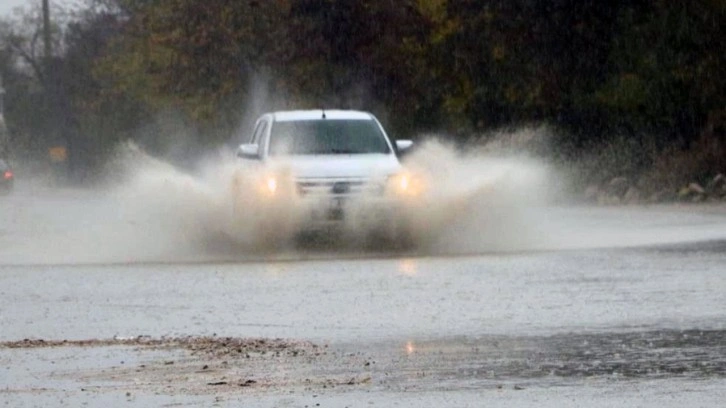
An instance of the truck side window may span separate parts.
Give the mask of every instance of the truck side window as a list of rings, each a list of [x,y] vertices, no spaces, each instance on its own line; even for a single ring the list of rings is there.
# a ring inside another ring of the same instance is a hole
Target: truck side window
[[[256,144],[262,143],[261,142],[267,126],[267,122],[265,120],[261,120],[257,125],[253,134],[253,139],[252,137],[251,143]]]

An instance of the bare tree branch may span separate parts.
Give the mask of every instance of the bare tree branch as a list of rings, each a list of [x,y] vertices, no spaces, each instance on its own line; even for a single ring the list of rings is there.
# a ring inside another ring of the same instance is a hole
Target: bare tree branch
[[[24,49],[21,45],[11,39],[8,41],[8,45],[21,57],[21,59],[29,65],[35,74],[38,79],[41,83],[45,83],[45,77],[44,72],[41,65],[33,54]]]

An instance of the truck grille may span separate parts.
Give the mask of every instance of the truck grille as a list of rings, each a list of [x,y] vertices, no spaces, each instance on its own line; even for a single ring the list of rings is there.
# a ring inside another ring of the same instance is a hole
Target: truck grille
[[[358,179],[352,180],[348,179],[344,180],[306,180],[297,180],[297,190],[300,196],[338,195],[351,196],[366,194],[374,194],[381,190],[363,179]]]

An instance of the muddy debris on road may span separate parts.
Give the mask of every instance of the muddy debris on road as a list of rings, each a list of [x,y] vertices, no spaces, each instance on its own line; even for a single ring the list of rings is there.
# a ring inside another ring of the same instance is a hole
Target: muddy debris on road
[[[269,353],[278,356],[282,353],[292,356],[320,353],[320,349],[325,348],[310,342],[280,339],[244,338],[208,336],[197,337],[193,336],[152,338],[148,336],[138,336],[134,337],[116,337],[108,339],[58,340],[28,339],[0,342],[0,349],[19,349],[67,347],[102,347],[125,346],[164,349],[187,349],[194,355],[200,355],[204,354],[215,357],[228,356],[248,356],[251,352],[263,355]]]
[[[4,356],[9,361],[20,361],[29,366],[36,366],[45,373],[44,384],[75,382],[85,391],[109,391],[119,386],[135,394],[142,393],[168,392],[192,395],[203,395],[240,390],[268,392],[285,389],[320,389],[369,384],[372,376],[359,361],[360,358],[329,350],[327,345],[318,345],[308,341],[277,339],[206,336],[168,337],[157,338],[138,336],[103,339],[65,340],[30,339],[0,342],[0,362]],[[55,363],[69,360],[89,362],[84,368],[64,369]],[[316,366],[332,367],[337,364],[344,368],[323,373],[314,373]],[[34,349],[32,356],[25,353],[25,349]],[[28,385],[17,384],[17,392]],[[12,385],[6,391],[16,389]]]

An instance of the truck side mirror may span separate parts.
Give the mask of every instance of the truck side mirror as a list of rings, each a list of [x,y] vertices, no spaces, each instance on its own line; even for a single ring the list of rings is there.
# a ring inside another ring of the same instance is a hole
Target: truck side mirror
[[[259,145],[255,144],[241,144],[238,149],[236,153],[237,157],[245,159],[259,159]]]
[[[411,140],[396,140],[396,145],[398,152],[403,152],[409,149],[413,146],[413,141]]]

